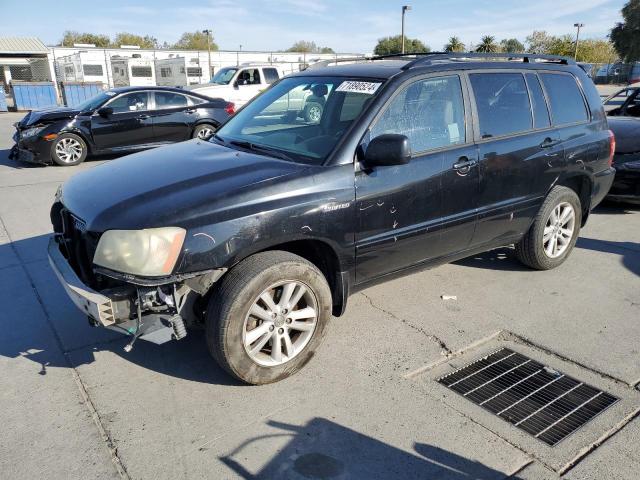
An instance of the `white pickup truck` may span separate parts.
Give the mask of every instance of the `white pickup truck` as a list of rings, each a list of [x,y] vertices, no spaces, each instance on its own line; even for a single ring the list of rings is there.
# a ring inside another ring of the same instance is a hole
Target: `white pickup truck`
[[[236,108],[239,108],[286,74],[281,67],[270,65],[242,65],[237,67],[226,67],[219,70],[208,84],[194,85],[187,88],[201,94],[214,98],[221,98],[234,104]],[[273,103],[264,114],[280,114],[290,112],[295,112],[309,122],[315,123],[319,122],[328,90],[326,86],[309,84],[306,88],[298,88]]]
[[[233,103],[239,108],[273,83],[283,77],[285,74],[281,68],[271,65],[248,65],[250,66],[228,67],[222,68],[216,73],[208,84],[194,85],[188,88],[210,97],[223,99]]]

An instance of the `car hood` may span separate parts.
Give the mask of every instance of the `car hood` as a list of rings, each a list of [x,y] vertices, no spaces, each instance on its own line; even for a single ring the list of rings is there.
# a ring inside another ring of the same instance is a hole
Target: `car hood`
[[[309,166],[235,150],[210,142],[192,140],[123,157],[75,175],[63,185],[60,194],[61,201],[69,211],[85,223],[87,231],[102,232],[109,229],[136,229],[166,226],[178,226],[189,228],[205,223],[214,223],[223,211],[237,209],[242,205],[259,204],[260,188],[272,185],[280,178],[304,171]]]
[[[53,107],[44,109],[31,111],[19,122],[19,126],[24,128],[44,122],[58,120],[75,117],[79,112],[79,110],[66,107]]]
[[[614,133],[616,141],[616,153],[631,153],[640,152],[640,118],[628,117],[609,117],[608,120],[609,127]]]

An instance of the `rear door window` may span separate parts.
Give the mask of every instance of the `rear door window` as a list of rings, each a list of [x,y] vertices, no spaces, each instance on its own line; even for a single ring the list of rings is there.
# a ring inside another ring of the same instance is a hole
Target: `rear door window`
[[[274,68],[265,68],[264,67],[263,72],[265,79],[265,83],[269,84],[273,83],[279,79],[278,71]]]
[[[371,139],[383,134],[391,133],[402,134],[409,138],[411,147],[414,152],[418,152],[465,143],[464,103],[460,79],[457,75],[431,78],[412,83],[406,87],[393,99],[377,122],[371,129]]]
[[[587,121],[589,118],[582,93],[581,93],[574,77],[568,74],[542,73],[540,75],[550,103],[552,118],[555,125],[563,125]]]
[[[156,110],[176,108],[186,107],[188,105],[187,98],[183,95],[175,93],[169,92],[161,92],[155,91],[155,106]]]
[[[549,113],[543,91],[538,78],[536,74],[531,73],[527,73],[526,78],[529,89],[534,117],[534,128],[538,129],[541,128],[546,128],[550,126],[550,120]]]
[[[469,75],[478,113],[478,120],[481,138],[491,138],[520,133],[532,129],[533,125],[529,96],[523,75],[519,73],[478,73]]]

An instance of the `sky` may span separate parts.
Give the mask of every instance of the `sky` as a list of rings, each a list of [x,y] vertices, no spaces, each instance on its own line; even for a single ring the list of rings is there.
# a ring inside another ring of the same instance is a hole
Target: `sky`
[[[243,50],[285,50],[298,40],[314,41],[318,46],[329,46],[338,52],[371,53],[379,38],[400,33],[401,6],[408,3],[413,9],[407,13],[405,30],[408,37],[420,39],[434,50],[441,50],[449,37],[456,34],[465,44],[478,44],[482,35],[493,35],[498,40],[515,37],[522,41],[534,30],[544,30],[552,34],[575,34],[574,22],[585,23],[580,38],[604,38],[615,23],[621,20],[620,11],[626,0],[407,0],[403,2],[371,0],[202,0],[198,1],[178,0],[133,1],[115,0],[59,0],[53,8],[50,0],[1,0],[0,36],[37,36],[48,45],[58,44],[64,30],[107,34],[112,36],[121,31],[156,37],[160,42],[175,43],[183,32],[211,28],[220,50],[236,50],[240,44]]]

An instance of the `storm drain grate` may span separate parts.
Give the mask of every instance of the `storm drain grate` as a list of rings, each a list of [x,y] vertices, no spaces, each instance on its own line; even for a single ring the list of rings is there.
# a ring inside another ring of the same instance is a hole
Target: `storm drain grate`
[[[618,398],[579,381],[507,348],[503,348],[481,359],[438,379],[438,382],[551,446],[555,445],[581,427],[616,402]]]

